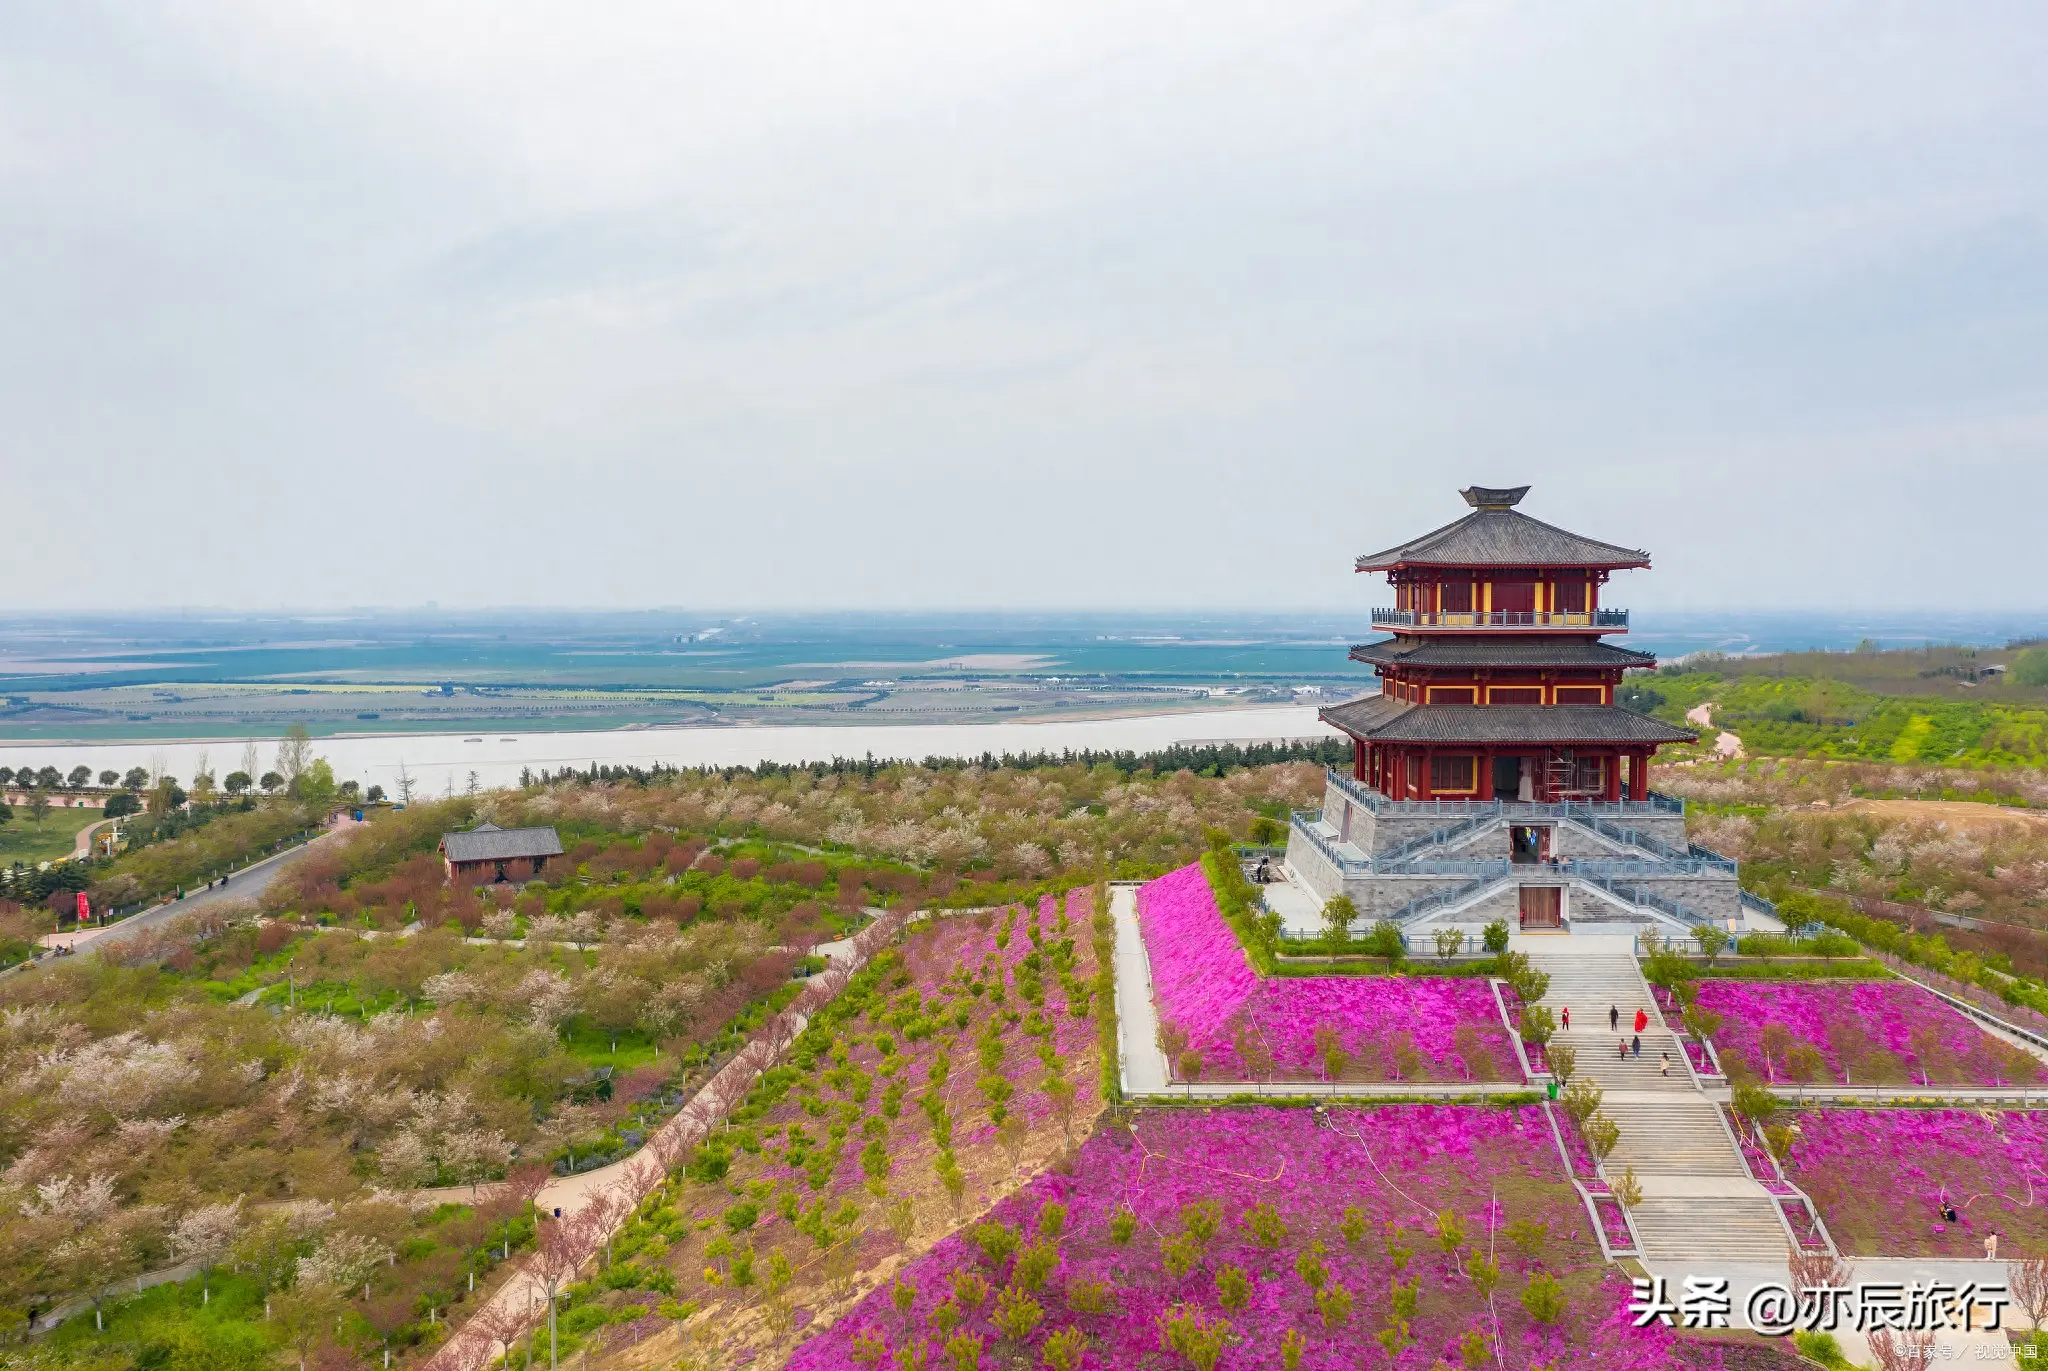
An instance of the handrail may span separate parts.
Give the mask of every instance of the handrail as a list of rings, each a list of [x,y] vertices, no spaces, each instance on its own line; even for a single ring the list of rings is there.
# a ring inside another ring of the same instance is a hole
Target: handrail
[[[1457,886],[1443,888],[1411,900],[1387,916],[1389,921],[1398,927],[1415,921],[1424,915],[1482,892],[1506,878],[1506,872],[1477,875]]]
[[[2048,1048],[2048,1038],[2034,1031],[2012,1023],[1967,1000],[1934,987],[1894,967],[1894,974],[1942,1000],[1960,1012],[1986,1025],[2021,1038],[2037,1047]]]
[[[1377,854],[1375,860],[1384,863],[1400,861],[1410,853],[1440,846],[1476,829],[1489,820],[1490,815],[1474,814],[1444,827],[1411,839],[1384,853]]]
[[[2016,1084],[2008,1086],[1908,1085],[1817,1085],[1792,1082],[1778,1082],[1765,1085],[1774,1097],[1804,1106],[1810,1101],[1852,1104],[1862,1102],[1948,1103],[1960,1106],[2016,1102],[2022,1109],[2034,1109],[2048,1103],[2048,1088]]]
[[[1559,819],[1583,814],[1605,818],[1651,817],[1663,814],[1684,815],[1687,805],[1682,799],[1654,792],[1645,800],[1602,801],[1598,800],[1536,801],[1435,798],[1427,800],[1394,800],[1373,790],[1346,772],[1326,767],[1326,781],[1358,805],[1380,816],[1398,818],[1437,814],[1455,818],[1496,817],[1516,819]]]
[[[1310,824],[1320,821],[1320,811],[1293,811],[1291,818],[1292,830],[1301,834],[1324,858],[1341,871],[1368,871],[1372,869],[1370,859],[1363,860],[1346,857],[1337,851],[1337,845],[1316,832]],[[1307,817],[1312,814],[1316,816],[1313,820]]]
[[[1565,858],[1558,862],[1560,868],[1572,873],[1597,874],[1607,876],[1638,876],[1642,878],[1683,878],[1702,877],[1725,878],[1733,875],[1733,864],[1722,859],[1713,861],[1690,858],[1669,858],[1653,857],[1641,859],[1595,859]]]
[[[1504,858],[1432,858],[1427,854],[1477,828],[1487,816],[1473,816],[1410,840],[1384,854],[1349,857],[1338,851],[1339,844],[1317,831],[1316,825],[1328,826],[1317,810],[1293,810],[1290,820],[1320,855],[1341,871],[1373,874],[1416,875],[1470,874],[1517,865]],[[1639,858],[1564,858],[1545,863],[1521,863],[1533,873],[1547,872],[1564,876],[1637,876],[1643,878],[1723,878],[1734,875],[1735,863],[1717,854],[1669,856],[1655,853]]]
[[[1601,628],[1627,631],[1630,613],[1627,609],[1602,608],[1571,611],[1420,611],[1383,607],[1371,610],[1371,622],[1375,625],[1406,627],[1475,629],[1480,628]]]
[[[1740,906],[1769,916],[1775,919],[1780,918],[1774,903],[1767,898],[1756,895],[1746,889],[1739,889],[1738,893]]]
[[[1354,777],[1326,766],[1326,784],[1334,785],[1350,799],[1376,814],[1385,806],[1394,802],[1368,788]]]
[[[1398,870],[1388,874],[1426,876],[1434,875],[1505,876],[1520,867],[1539,877],[1551,868],[1528,864],[1517,864],[1506,858],[1476,858],[1462,860],[1414,861],[1402,864]]]
[[[1687,930],[1710,922],[1705,916],[1697,914],[1686,906],[1657,893],[1601,876],[1588,873],[1578,876],[1582,880],[1640,908],[1647,908],[1675,922],[1678,926]]]

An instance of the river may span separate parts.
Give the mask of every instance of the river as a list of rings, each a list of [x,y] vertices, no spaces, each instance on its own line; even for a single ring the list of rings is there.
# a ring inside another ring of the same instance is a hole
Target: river
[[[1244,742],[1341,736],[1318,721],[1313,705],[1234,710],[1207,710],[1123,718],[1016,723],[861,726],[742,726],[711,728],[648,728],[587,732],[349,735],[314,740],[313,754],[328,759],[338,779],[382,786],[395,796],[402,767],[422,797],[464,790],[473,775],[484,788],[515,783],[522,772],[598,765],[748,765],[853,758],[894,759],[1092,749],[1152,751],[1181,742]],[[243,766],[243,740],[102,744],[0,743],[0,765],[124,771],[134,767],[160,768],[187,781],[203,762],[220,778]],[[267,771],[275,765],[276,740],[258,742],[258,765]]]

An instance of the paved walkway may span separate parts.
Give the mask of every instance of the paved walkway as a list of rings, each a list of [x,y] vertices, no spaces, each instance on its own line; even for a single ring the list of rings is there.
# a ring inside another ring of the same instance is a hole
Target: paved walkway
[[[1116,884],[1111,887],[1111,908],[1115,925],[1116,1005],[1119,1025],[1122,1084],[1125,1096],[1165,1094],[1169,1083],[1168,1065],[1158,1039],[1158,1024],[1149,959],[1139,928],[1135,884]]]
[[[70,856],[70,860],[78,860],[91,855],[93,844],[93,835],[100,829],[117,820],[104,818],[95,821],[79,829],[75,837],[73,850]]]
[[[1328,931],[1322,916],[1322,901],[1284,865],[1274,868],[1280,878],[1258,888],[1267,909],[1279,915],[1283,929],[1288,933],[1315,937]]]

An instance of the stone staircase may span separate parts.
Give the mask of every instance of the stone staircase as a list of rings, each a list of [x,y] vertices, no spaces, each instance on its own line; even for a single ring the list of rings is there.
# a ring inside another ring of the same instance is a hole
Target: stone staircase
[[[1782,1265],[1788,1257],[1789,1239],[1772,1200],[1760,1193],[1756,1196],[1649,1196],[1631,1213],[1645,1262],[1674,1261],[1752,1262]]]
[[[1683,1093],[1663,1092],[1649,1095],[1608,1091],[1601,1107],[1621,1128],[1620,1140],[1606,1165],[1610,1176],[1632,1166],[1639,1177],[1653,1175],[1746,1177],[1748,1173],[1721,1122],[1716,1106],[1691,1090],[1689,1084]]]
[[[1571,1009],[1573,1026],[1552,1039],[1575,1048],[1578,1076],[1602,1087],[1602,1109],[1620,1128],[1620,1140],[1606,1164],[1609,1179],[1632,1167],[1646,1195],[1631,1214],[1645,1261],[1784,1261],[1790,1241],[1773,1199],[1752,1180],[1713,1103],[1701,1093],[1686,1069],[1675,1035],[1665,1028],[1634,956],[1626,953],[1573,953],[1568,944],[1531,954],[1532,964],[1552,977],[1543,1003],[1556,1011]],[[1620,1057],[1616,1044],[1630,1042],[1638,1009],[1649,1014],[1640,1056]],[[1619,1032],[1608,1030],[1609,1007],[1620,1012]],[[1670,1075],[1659,1070],[1664,1053],[1670,1053]]]

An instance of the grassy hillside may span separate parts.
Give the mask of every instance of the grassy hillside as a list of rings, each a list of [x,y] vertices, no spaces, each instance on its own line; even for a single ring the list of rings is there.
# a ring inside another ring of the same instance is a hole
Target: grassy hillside
[[[1809,653],[1758,659],[1697,658],[1634,683],[1635,706],[1676,723],[1699,704],[1711,702],[1714,725],[1736,733],[1749,753],[1900,763],[2007,767],[2048,765],[2048,687],[2031,685],[2032,670],[2007,672],[2025,681],[1985,677],[1973,684],[1965,677],[1983,666],[1965,648],[1906,652]],[[2033,666],[2033,650],[2003,655],[2027,669]]]

